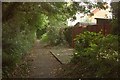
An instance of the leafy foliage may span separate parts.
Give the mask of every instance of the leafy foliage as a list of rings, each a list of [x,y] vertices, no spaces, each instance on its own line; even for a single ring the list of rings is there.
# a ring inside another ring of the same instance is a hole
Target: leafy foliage
[[[72,29],[70,28],[65,28],[64,34],[65,36],[65,40],[68,42],[69,46],[72,46],[72,43],[71,45],[72,41],[72,34],[71,36],[72,32]]]
[[[3,18],[2,16],[3,24],[3,36],[2,40],[3,44],[2,43],[3,49],[3,69],[4,71],[6,66],[11,66],[15,65],[18,60],[20,60],[21,56],[28,51],[33,44],[35,39],[36,35],[35,36],[37,30],[40,30],[37,32],[37,36],[40,36],[45,33],[47,28],[46,27],[49,23],[52,27],[54,25],[58,25],[56,24],[60,22],[58,21],[64,20],[66,20],[62,18],[68,18],[64,16],[64,17],[60,15],[66,14],[68,14],[60,10],[64,10],[64,7],[66,7],[66,3],[27,3],[23,2],[15,3],[9,2],[11,3],[3,3],[2,12],[3,10]],[[55,38],[51,37],[49,38],[53,38],[53,39]],[[63,26],[61,25],[60,25],[58,26]],[[51,41],[53,40],[51,39],[50,39]],[[53,34],[55,34],[54,32]],[[41,32],[42,31],[44,32]]]
[[[120,8],[120,2],[112,2],[111,4],[113,17],[112,23],[113,29],[112,30],[112,34],[115,34],[120,35],[119,30],[120,32],[119,21],[120,16],[119,18]]]
[[[65,44],[66,43],[64,33],[63,35],[63,31],[62,28],[57,27],[59,28],[52,27],[48,27],[47,30],[48,31],[44,34],[43,34],[41,39],[40,40],[44,42],[46,42],[51,45],[55,46],[61,44]],[[61,30],[60,31],[60,29],[61,29]]]
[[[38,38],[41,38],[41,34],[42,36],[45,32],[47,34],[48,38],[52,44],[53,43],[57,44],[62,41],[58,31],[60,28],[60,27],[65,25],[65,22],[67,18],[74,15],[79,8],[81,9],[78,4],[79,3],[74,3],[74,2],[68,6],[68,3],[54,3],[56,2],[49,3],[51,2],[31,3],[21,2],[17,3],[13,2],[5,3],[3,1],[2,6],[3,4],[2,8],[3,16],[2,14],[3,28],[3,33],[2,31],[3,36],[2,40],[3,44],[2,43],[3,49],[3,75],[8,76],[6,70],[7,68],[11,66],[15,66],[16,62],[18,62],[24,54],[25,53],[31,48],[37,35]],[[51,26],[48,30],[48,25]],[[80,10],[84,12],[85,9]],[[54,27],[59,27],[59,29],[58,29]],[[37,34],[36,32],[37,30]]]
[[[24,54],[25,53],[31,48],[34,42],[35,38],[35,32],[36,30],[35,29],[37,28],[33,27],[32,27],[31,23],[30,25],[27,19],[28,16],[23,13],[19,12],[18,13],[17,12],[15,16],[14,14],[14,17],[9,20],[8,21],[3,23],[3,29],[2,36],[3,34],[2,40],[3,44],[2,45],[3,50],[1,51],[3,51],[2,58],[3,56],[2,60],[3,58],[2,62],[3,66],[2,64],[3,68],[3,76],[7,76],[6,77],[8,76],[7,70],[13,71],[12,70],[12,69],[15,65],[18,61],[19,63],[19,61]],[[19,15],[22,15],[20,18]]]
[[[88,75],[84,74],[84,76],[91,77],[89,76],[96,77],[119,77],[119,71],[120,67],[119,60],[120,56],[118,50],[118,36],[112,35],[110,34],[106,36],[104,36],[100,33],[88,32],[89,31],[85,32],[77,36],[75,40],[76,42],[76,46],[73,60],[71,61],[74,61],[76,63],[80,62],[81,66],[83,63],[84,67],[88,68],[87,69],[89,74],[90,71],[90,74]],[[85,71],[87,70],[85,69],[84,69]],[[92,68],[92,72],[91,70]]]

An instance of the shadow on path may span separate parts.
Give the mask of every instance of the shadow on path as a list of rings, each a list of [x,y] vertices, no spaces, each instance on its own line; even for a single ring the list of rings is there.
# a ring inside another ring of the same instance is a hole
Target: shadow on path
[[[29,63],[30,65],[29,79],[30,78],[56,78],[57,76],[56,77],[57,73],[62,69],[61,67],[63,66],[59,63],[61,62],[58,62],[56,58],[50,53],[51,48],[50,47],[46,48],[44,48],[44,44],[40,43],[42,42],[36,41],[35,45],[33,49],[30,53],[29,58],[33,60]]]

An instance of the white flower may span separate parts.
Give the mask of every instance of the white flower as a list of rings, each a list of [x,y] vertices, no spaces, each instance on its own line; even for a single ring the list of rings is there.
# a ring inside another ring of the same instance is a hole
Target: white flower
[[[77,55],[79,53],[74,53]]]

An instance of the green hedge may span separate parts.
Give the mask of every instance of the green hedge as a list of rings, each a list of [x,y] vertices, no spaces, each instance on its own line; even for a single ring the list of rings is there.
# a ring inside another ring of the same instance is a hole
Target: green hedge
[[[80,62],[81,66],[83,63],[84,67],[86,67],[88,69],[88,73],[90,73],[89,76],[94,77],[119,77],[120,75],[119,73],[120,69],[120,64],[119,60],[120,56],[118,50],[118,36],[109,34],[110,35],[105,36],[100,33],[96,33],[87,31],[83,33],[82,33],[75,38],[75,43],[76,43],[74,56],[72,60],[75,64],[76,63]],[[82,69],[84,70],[86,71],[86,69]],[[85,74],[84,74],[84,75],[88,76]],[[80,67],[82,68],[82,66]]]

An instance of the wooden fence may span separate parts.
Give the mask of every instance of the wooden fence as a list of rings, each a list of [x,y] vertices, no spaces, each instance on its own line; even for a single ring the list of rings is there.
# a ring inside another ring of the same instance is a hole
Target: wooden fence
[[[89,25],[86,27],[80,26],[69,28],[73,30],[71,30],[72,32],[71,31],[72,39],[71,37],[72,41],[70,44],[72,45],[70,46],[74,48],[75,47],[75,43],[74,40],[76,37],[76,35],[79,35],[82,31],[86,30],[92,32],[97,32],[97,33],[101,31],[103,35],[104,34],[105,35],[110,34],[111,30],[111,26],[110,21],[112,20],[107,19],[103,19],[97,18],[97,25]]]
[[[73,27],[72,30],[72,47],[74,47],[75,46],[74,41],[74,40],[76,37],[76,35],[79,35],[82,31],[86,30],[92,32],[97,32],[97,33],[101,31],[102,33],[102,34],[106,35],[109,34],[111,29],[110,28],[112,27],[108,26],[103,26],[95,25],[92,25],[88,26],[86,28],[80,27]]]

